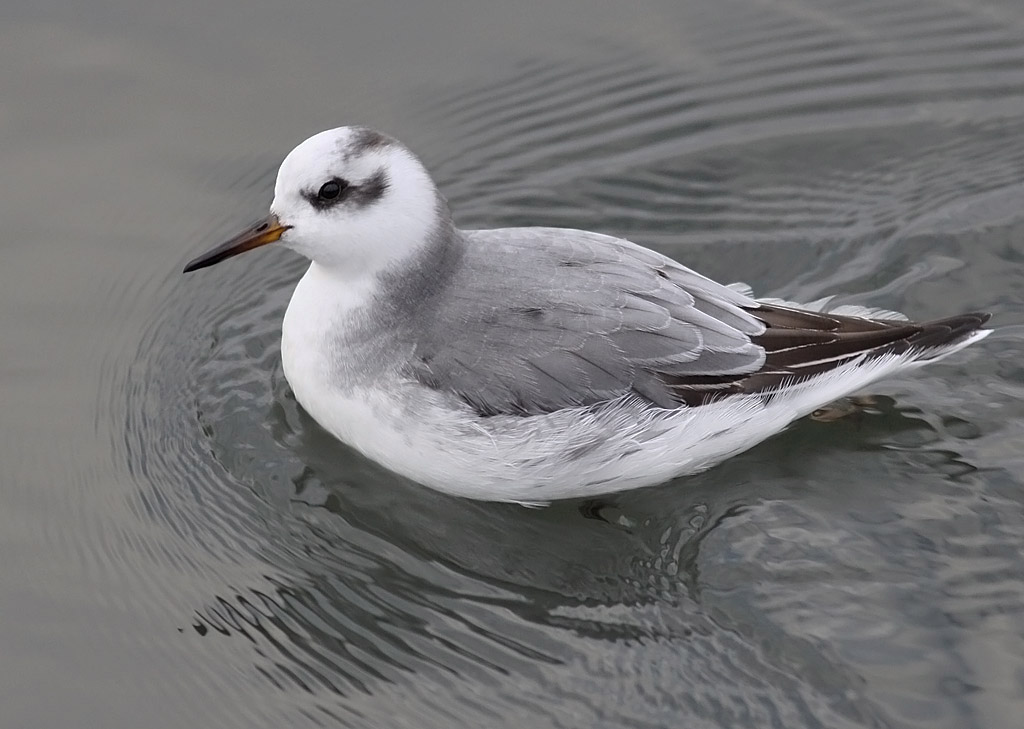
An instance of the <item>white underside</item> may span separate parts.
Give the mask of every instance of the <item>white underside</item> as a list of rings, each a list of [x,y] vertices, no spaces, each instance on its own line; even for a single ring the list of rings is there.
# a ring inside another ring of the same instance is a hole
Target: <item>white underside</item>
[[[337,301],[326,309],[315,269],[298,286],[284,321],[282,347],[284,371],[299,403],[331,434],[397,473],[441,491],[475,499],[531,503],[605,494],[661,483],[674,477],[703,471],[783,430],[789,423],[838,398],[849,395],[882,378],[936,360],[985,337],[990,332],[984,329],[945,349],[858,361],[771,394],[736,397],[697,407],[661,409],[630,396],[595,407],[580,407],[532,417],[501,416],[481,417],[456,398],[384,372],[368,386],[338,387],[338,356],[324,336],[338,316],[344,317],[363,298],[350,289],[350,301]]]

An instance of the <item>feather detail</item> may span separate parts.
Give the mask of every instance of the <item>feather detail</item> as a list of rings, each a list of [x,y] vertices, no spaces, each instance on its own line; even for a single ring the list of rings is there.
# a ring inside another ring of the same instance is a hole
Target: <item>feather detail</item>
[[[893,312],[846,305],[829,312],[827,298],[805,308],[772,299],[753,300],[746,285],[722,286],[665,257],[624,240],[583,231],[540,228],[465,232],[448,244],[459,246],[459,265],[432,289],[415,292],[416,310],[394,302],[390,308],[400,314],[393,323],[415,349],[408,374],[422,384],[458,395],[481,415],[538,415],[569,407],[588,406],[632,394],[661,409],[694,406],[731,395],[763,392],[827,372],[860,357],[875,357],[949,345],[979,329],[988,318],[981,313],[916,324]]]

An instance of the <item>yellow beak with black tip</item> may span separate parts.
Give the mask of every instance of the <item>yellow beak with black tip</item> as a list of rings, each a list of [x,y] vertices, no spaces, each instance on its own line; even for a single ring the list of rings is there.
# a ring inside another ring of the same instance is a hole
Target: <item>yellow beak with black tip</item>
[[[289,230],[292,226],[282,225],[276,215],[270,214],[265,218],[255,223],[226,242],[190,261],[183,269],[184,274],[195,270],[214,265],[226,259],[244,252],[279,240],[285,231]]]

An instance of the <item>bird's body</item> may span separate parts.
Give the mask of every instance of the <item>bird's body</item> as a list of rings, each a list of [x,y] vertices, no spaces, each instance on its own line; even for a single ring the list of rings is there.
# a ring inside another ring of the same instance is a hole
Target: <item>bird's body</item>
[[[621,239],[578,230],[536,228],[460,231],[420,162],[395,140],[362,128],[342,128],[317,135],[296,148],[281,165],[271,219],[189,265],[188,271],[277,238],[314,260],[294,292],[283,323],[282,354],[285,374],[300,404],[329,432],[388,468],[441,491],[479,499],[533,503],[621,491],[704,470],[782,430],[795,419],[890,374],[940,358],[986,336],[983,314],[970,314],[924,324],[861,311],[830,313],[757,300],[740,288],[720,285],[657,253]]]

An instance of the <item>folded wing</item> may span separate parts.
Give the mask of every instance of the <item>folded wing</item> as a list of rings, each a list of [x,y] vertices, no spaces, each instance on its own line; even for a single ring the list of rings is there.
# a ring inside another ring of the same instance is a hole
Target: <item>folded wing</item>
[[[719,397],[771,389],[789,380],[813,376],[860,355],[920,347],[976,330],[985,319],[975,314],[922,326],[901,320],[871,320],[761,304],[742,291],[718,284],[658,254],[622,240],[581,231],[535,228],[467,232],[463,258],[440,292],[415,314],[414,350],[409,374],[425,385],[457,394],[481,414],[535,415],[573,406],[594,404],[632,393],[663,409],[697,405]]]

